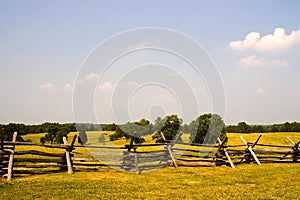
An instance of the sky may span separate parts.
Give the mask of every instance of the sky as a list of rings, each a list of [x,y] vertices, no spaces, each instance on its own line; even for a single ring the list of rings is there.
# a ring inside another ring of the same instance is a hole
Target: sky
[[[127,1],[5,1],[0,0],[0,123],[16,122],[30,124],[38,124],[46,121],[61,122],[74,122],[78,121],[106,123],[115,122],[121,123],[146,118],[152,121],[158,116],[174,113],[183,118],[185,123],[206,112],[217,112],[222,116],[226,124],[236,124],[242,120],[250,124],[269,124],[296,121],[300,121],[300,24],[300,1],[199,1],[194,0],[182,1],[135,0]],[[196,41],[214,64],[210,69],[218,72],[211,76],[196,76],[188,63],[168,52],[153,50],[133,52],[121,58],[112,64],[105,73],[99,63],[117,51],[122,45],[128,50],[154,46],[146,38],[157,37],[142,31],[133,32],[129,39],[118,40],[118,36],[131,30],[140,30],[152,27],[170,31],[167,35],[159,34],[160,45],[166,44],[178,49],[186,49],[191,58],[195,52],[192,48],[185,47],[179,36],[173,43],[170,39],[178,33]],[[221,83],[224,90],[220,91],[213,85]],[[91,70],[88,66],[92,60],[95,67]],[[108,45],[102,53],[103,46]]]

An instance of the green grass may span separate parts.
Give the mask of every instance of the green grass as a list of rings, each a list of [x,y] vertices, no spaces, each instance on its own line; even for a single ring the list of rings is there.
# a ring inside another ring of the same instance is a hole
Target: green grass
[[[264,144],[269,144],[286,145],[290,145],[292,144],[288,142],[287,137],[289,137],[295,142],[296,142],[300,141],[300,133],[298,132],[280,132],[276,133],[263,133],[261,138],[259,141],[259,143]],[[228,144],[231,145],[243,144],[241,138],[240,140],[240,135],[241,135],[249,142],[254,142],[257,138],[259,135],[259,133],[244,134],[236,133],[227,133],[227,135],[229,139]]]
[[[280,132],[276,133],[265,133],[261,134],[263,135],[259,141],[259,143],[269,144],[288,145],[292,145],[288,142],[287,137],[289,137],[296,142],[300,140],[300,133],[298,132]],[[123,146],[131,141],[126,141],[125,139],[119,140],[113,142],[109,142],[109,135],[113,134],[115,132],[111,131],[90,131],[92,132],[87,132],[88,137],[88,141],[87,145],[101,145],[102,143],[98,141],[98,139],[101,133],[104,133],[107,142],[105,143],[106,145]],[[234,145],[243,144],[240,138],[240,134],[241,135],[249,142],[254,142],[259,135],[259,133],[244,134],[238,133],[227,133],[227,135],[229,139],[228,144],[230,145]],[[31,142],[39,142],[41,137],[45,135],[45,133],[40,133],[42,134],[30,134],[23,136],[22,136],[24,140],[29,139],[33,141]],[[68,136],[68,143],[71,143],[72,140],[76,133],[78,136],[78,132],[71,132]],[[152,136],[146,136],[145,139],[145,143],[154,143],[156,142],[152,140]],[[187,142],[189,139],[189,134],[184,134],[182,137],[183,141]],[[74,145],[78,145],[77,139]]]
[[[139,175],[132,173],[120,172],[108,169],[102,172],[79,172],[69,175],[66,172],[46,175],[38,175],[23,177],[14,177],[12,182],[8,182],[4,179],[0,179],[0,191],[1,199],[111,199],[298,199],[300,194],[300,181],[299,176],[300,168],[300,164],[264,164],[261,166],[254,164],[242,164],[233,169],[229,167],[211,167],[207,168],[201,167],[192,168],[184,167],[175,168],[169,167],[149,172],[145,172]],[[300,141],[300,133],[264,133],[259,143],[290,145],[286,139],[287,136],[296,141]],[[242,144],[239,134],[228,133],[229,145]],[[243,137],[250,142],[254,142],[259,134],[243,134]],[[25,136],[33,141],[38,142],[42,134],[34,134]],[[99,136],[100,132],[90,132],[90,136],[96,140]],[[118,145],[122,145],[126,143],[125,139],[110,144]],[[68,140],[69,144],[73,137],[77,133],[70,133]],[[151,137],[147,137],[145,143],[153,143]],[[112,133],[106,133],[107,136]],[[51,151],[57,151],[52,148]]]
[[[300,194],[299,164],[265,164],[261,167],[253,164],[247,165],[239,165],[236,170],[228,167],[194,168],[189,168],[181,167],[177,169],[170,167],[138,175],[133,173],[129,173],[113,171],[97,172],[85,172],[72,174],[62,173],[46,175],[39,175],[13,179],[12,183],[7,183],[3,178],[0,183],[0,189],[3,193],[3,199],[298,199]]]

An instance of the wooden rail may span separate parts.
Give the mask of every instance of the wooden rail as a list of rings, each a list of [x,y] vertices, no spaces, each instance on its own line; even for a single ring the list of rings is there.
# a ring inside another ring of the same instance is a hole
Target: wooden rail
[[[108,167],[120,170],[138,173],[147,170],[151,170],[171,165],[175,167],[184,166],[197,167],[201,166],[205,167],[212,166],[227,165],[233,168],[238,164],[256,162],[259,166],[263,163],[300,163],[300,151],[299,147],[300,141],[296,142],[288,138],[291,145],[286,145],[264,144],[259,143],[261,135],[253,142],[246,141],[242,136],[240,137],[243,143],[242,145],[227,145],[225,140],[218,139],[218,144],[200,144],[180,142],[181,134],[176,135],[173,140],[166,140],[162,132],[164,142],[157,144],[132,144],[119,147],[115,146],[97,145],[90,146],[80,145],[75,145],[76,135],[69,145],[66,138],[63,139],[64,144],[43,144],[31,142],[16,142],[17,134],[15,132],[11,141],[3,141],[3,129],[0,138],[0,174],[10,180],[15,176],[30,174],[39,174],[52,173],[64,171],[71,174],[77,171],[101,171]],[[19,148],[21,146],[27,146],[26,150]]]

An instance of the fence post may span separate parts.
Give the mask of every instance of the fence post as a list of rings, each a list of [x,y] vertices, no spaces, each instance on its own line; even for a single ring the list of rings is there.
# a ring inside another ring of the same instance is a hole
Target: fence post
[[[8,167],[7,180],[10,181],[12,177],[13,164],[14,154],[15,146],[14,144],[12,145],[11,154],[10,152]],[[17,132],[14,132],[12,142],[16,142],[17,134]]]
[[[72,174],[73,172],[72,164],[71,162],[70,151],[67,147],[66,149],[66,153],[65,151],[67,166],[68,170],[68,174]],[[63,137],[63,139],[64,145],[68,145],[66,137]]]
[[[166,144],[166,147],[168,151],[169,155],[171,158],[173,164],[175,168],[178,168],[178,166],[174,157],[172,153],[171,147],[173,147],[182,134],[183,133],[178,133],[180,134],[176,135],[174,141],[171,142],[171,144],[169,143]],[[163,132],[160,132],[163,139],[163,140],[167,140],[166,139],[164,135]]]
[[[217,138],[220,145],[219,150],[222,148],[223,148],[224,153],[227,158],[229,162],[231,167],[234,168],[235,168],[235,167],[226,149],[224,148],[223,147],[224,142],[225,144],[226,138],[223,142],[219,139],[221,138]]]
[[[2,128],[1,133],[1,150],[4,151],[4,128]]]
[[[256,155],[252,149],[252,147],[254,147],[257,143],[261,136],[261,134],[252,146],[248,145],[247,141],[241,136],[240,137],[240,138],[246,146],[247,146],[246,151],[249,151],[252,156],[259,166],[260,165],[262,164],[260,162]]]
[[[293,150],[293,154],[292,156],[293,162],[297,162],[298,158],[299,160],[300,152],[299,147],[300,141],[296,143],[291,139],[288,137],[287,138],[292,145],[293,145],[292,150]]]
[[[138,155],[135,151],[134,154],[134,158],[135,170],[137,174],[141,173],[139,172],[138,163]]]

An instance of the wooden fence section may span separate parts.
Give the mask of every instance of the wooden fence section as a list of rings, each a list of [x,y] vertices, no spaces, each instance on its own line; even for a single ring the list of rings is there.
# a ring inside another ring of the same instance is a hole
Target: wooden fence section
[[[126,149],[125,147],[107,146],[96,146],[75,145],[72,154],[73,155],[71,159],[72,161],[73,166],[76,170],[77,171],[100,171],[108,167],[114,168],[118,170],[122,169],[123,165],[123,153]]]
[[[40,174],[51,173],[56,172],[67,171],[72,174],[72,166],[70,162],[70,159],[66,156],[69,151],[69,148],[73,148],[69,145],[47,145],[29,142],[15,142],[15,136],[12,142],[4,142],[3,148],[5,153],[1,158],[2,163],[4,163],[1,171],[3,176],[10,180],[12,176],[20,175],[35,174]],[[4,165],[6,162],[6,158],[9,153],[9,158],[8,165]],[[34,150],[29,150],[28,146],[33,149]],[[10,149],[8,151],[5,149]]]
[[[196,167],[205,166],[215,166],[226,165],[234,168],[237,164],[254,162],[260,165],[263,163],[300,163],[300,141],[296,142],[288,138],[290,145],[259,144],[260,136],[255,141],[251,142],[247,141],[241,136],[241,140],[244,144],[227,146],[226,141],[218,140],[218,144],[201,144],[178,142],[182,134],[178,134],[173,140],[164,140],[164,142],[159,144],[134,144],[133,140],[127,145],[121,147],[104,145],[100,146],[95,146],[74,145],[77,136],[75,136],[70,145],[64,137],[64,144],[44,144],[28,142],[16,142],[17,133],[15,133],[11,141],[3,141],[3,133],[1,137],[0,152],[0,174],[9,180],[14,176],[32,174],[40,174],[60,172],[64,171],[70,174],[76,171],[103,171],[109,167],[119,170],[140,173],[144,171],[151,170],[170,165],[175,167],[184,166]]]

